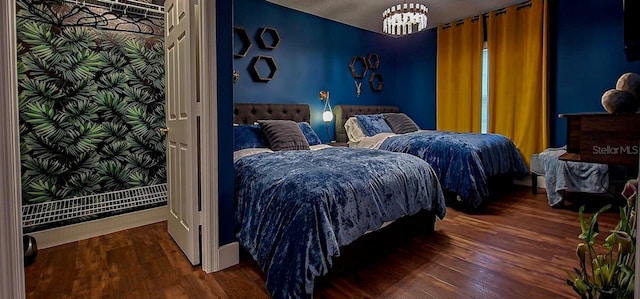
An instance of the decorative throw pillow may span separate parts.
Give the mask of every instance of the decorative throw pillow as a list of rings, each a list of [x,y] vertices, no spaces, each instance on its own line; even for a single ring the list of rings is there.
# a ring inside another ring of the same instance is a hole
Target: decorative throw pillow
[[[317,145],[322,143],[321,139],[318,137],[316,133],[310,125],[309,123],[305,122],[299,122],[298,125],[300,129],[305,137],[307,141],[310,146]]]
[[[345,123],[345,125],[344,125],[347,136],[350,141],[355,141],[360,139],[365,136],[365,135],[360,126],[357,119],[354,117],[349,117]]]
[[[384,117],[389,126],[393,132],[397,134],[401,134],[418,131],[420,129],[415,122],[409,117],[403,113],[383,113]]]
[[[256,125],[234,125],[234,151],[249,148],[269,148],[269,143],[260,126]]]
[[[357,115],[355,116],[359,123],[362,130],[366,136],[373,136],[380,133],[393,133],[393,132],[385,120],[383,114],[375,114],[371,115]]]
[[[285,150],[309,150],[310,148],[307,140],[296,122],[289,120],[258,120],[259,124],[266,136],[272,150],[276,151]]]

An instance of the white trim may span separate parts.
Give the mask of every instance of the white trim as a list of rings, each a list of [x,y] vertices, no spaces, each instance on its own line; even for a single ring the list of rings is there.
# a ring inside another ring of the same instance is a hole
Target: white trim
[[[25,293],[21,219],[21,195],[18,114],[16,31],[15,1],[3,1],[0,5],[0,70],[3,74],[0,84],[0,145],[0,172],[0,239],[3,243],[0,247],[0,287],[0,298],[25,298]]]
[[[219,247],[218,264],[218,271],[235,265],[239,263],[239,246],[240,246],[238,242],[233,242]]]
[[[119,231],[137,227],[167,220],[168,211],[166,206],[163,206],[154,208],[123,214],[94,220],[66,226],[28,233],[35,238],[39,249],[47,248],[99,236]]]
[[[200,90],[202,110],[201,117],[201,154],[201,175],[200,180],[203,215],[202,230],[202,244],[201,248],[202,256],[201,264],[203,271],[208,273],[221,270],[238,263],[239,250],[237,246],[230,245],[219,248],[219,237],[218,196],[219,192],[218,181],[219,173],[218,162],[217,94],[216,27],[216,0],[210,1],[201,1],[200,14],[201,27],[200,34],[200,66]]]

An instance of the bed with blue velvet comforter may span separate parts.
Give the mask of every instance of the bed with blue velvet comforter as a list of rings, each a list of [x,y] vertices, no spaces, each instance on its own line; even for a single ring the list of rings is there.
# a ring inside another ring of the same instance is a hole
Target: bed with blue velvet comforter
[[[314,278],[326,274],[332,266],[332,258],[340,255],[340,247],[349,244],[367,232],[379,229],[384,222],[391,221],[426,210],[432,211],[442,220],[446,212],[442,191],[436,175],[429,164],[415,156],[376,150],[332,147],[315,151],[285,151],[255,154],[238,159],[235,163],[235,189],[237,202],[236,219],[238,228],[237,237],[240,243],[252,256],[265,273],[267,288],[274,298],[309,297],[313,295]]]
[[[500,175],[511,175],[520,179],[529,173],[521,154],[511,140],[499,134],[462,133],[443,131],[419,131],[414,133],[402,134],[389,137],[380,145],[379,149],[410,154],[421,158],[431,164],[437,174],[443,189],[457,194],[468,207],[477,208],[489,197],[489,193],[487,181],[489,177]]]

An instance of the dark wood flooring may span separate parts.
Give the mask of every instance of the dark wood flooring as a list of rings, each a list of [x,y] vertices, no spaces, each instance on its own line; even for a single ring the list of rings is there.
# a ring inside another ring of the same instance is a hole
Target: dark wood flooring
[[[446,219],[437,222],[436,232],[431,235],[414,237],[391,252],[371,260],[368,264],[334,278],[316,288],[316,297],[325,298],[575,298],[573,291],[565,282],[566,276],[565,270],[577,266],[575,250],[580,232],[577,209],[581,202],[579,195],[572,203],[561,209],[549,208],[544,192],[534,195],[526,187],[516,187],[513,191],[492,201],[485,209],[471,213],[448,208]],[[25,268],[27,298],[268,298],[263,273],[251,259],[245,259],[240,264],[220,272],[206,274],[198,267],[191,266],[166,232],[166,222],[154,224],[42,250],[38,254],[35,263]],[[600,217],[601,238],[612,229],[618,218],[616,212],[608,212]],[[597,198],[588,200],[591,212],[608,200]]]

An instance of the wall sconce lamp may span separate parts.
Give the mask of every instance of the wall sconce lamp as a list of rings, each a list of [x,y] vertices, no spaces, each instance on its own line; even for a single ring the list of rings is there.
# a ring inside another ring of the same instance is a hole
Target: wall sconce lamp
[[[323,113],[322,118],[323,116],[323,121],[327,123],[331,122],[333,119],[333,114],[330,103],[329,98],[329,91],[323,91],[325,90],[321,91],[320,92],[319,96],[321,101],[324,101],[324,106]]]

